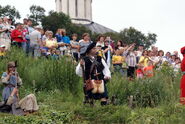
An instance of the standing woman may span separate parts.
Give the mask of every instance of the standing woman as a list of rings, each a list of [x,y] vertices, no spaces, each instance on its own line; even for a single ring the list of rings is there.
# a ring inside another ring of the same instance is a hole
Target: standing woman
[[[96,46],[101,46],[102,49],[105,45],[104,46],[105,37],[102,35],[101,34],[98,38],[98,40],[96,44]]]
[[[43,43],[43,44],[48,50],[51,49],[59,47],[58,46],[57,41],[54,37],[53,39],[53,32],[51,31],[46,32],[48,33],[48,37]]]
[[[109,69],[103,58],[99,56],[97,56],[96,43],[91,43],[88,47],[85,53],[85,56],[78,65],[76,69],[76,73],[80,76],[84,78],[85,82],[84,86],[85,100],[86,104],[90,99],[90,104],[94,105],[93,104],[93,100],[99,100],[101,101],[101,105],[107,105],[108,94],[107,91],[106,84],[106,80],[110,79],[111,78],[111,74]],[[90,84],[91,81],[91,88],[89,84]],[[93,87],[92,85],[93,83]]]
[[[185,105],[185,45],[182,49],[181,47],[181,52],[183,56],[183,59],[181,65],[181,70],[183,74],[181,81],[180,88],[181,89],[180,102],[182,105]]]
[[[5,20],[6,21],[6,19],[5,17],[3,21],[3,18],[2,20],[0,17],[0,45],[5,45],[6,47],[6,51],[8,49],[9,51],[11,42],[8,32],[9,32],[9,27],[6,25],[8,25],[7,22],[5,22],[4,21]]]
[[[86,55],[84,54],[87,48],[91,43],[90,39],[90,35],[88,33],[84,33],[82,36],[82,40],[80,42],[79,40],[80,52],[80,58],[81,58]]]
[[[119,41],[118,39],[117,44],[115,48],[117,50],[118,49],[119,50],[124,49],[124,46],[122,41],[120,39]]]

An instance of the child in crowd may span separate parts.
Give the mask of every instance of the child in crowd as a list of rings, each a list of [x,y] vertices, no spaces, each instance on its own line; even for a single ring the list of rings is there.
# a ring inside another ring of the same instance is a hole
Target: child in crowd
[[[72,57],[76,60],[74,61],[78,62],[80,56],[79,53],[80,45],[79,47],[79,42],[77,40],[77,34],[73,34],[72,36],[72,40],[70,41],[71,47]]]
[[[138,64],[138,69],[137,67],[136,73],[137,79],[142,79],[144,76],[143,65],[142,64]]]
[[[0,45],[0,58],[1,58],[5,57],[6,53],[6,49],[5,51],[6,47],[5,45]]]
[[[178,57],[175,58],[175,63],[172,65],[175,73],[178,73],[180,71],[181,63],[181,59]]]
[[[58,60],[59,59],[59,55],[56,54],[56,49],[51,49],[51,53],[50,58],[53,60]]]
[[[154,76],[154,66],[152,61],[150,59],[148,62],[148,66],[144,68],[144,75],[149,78]]]

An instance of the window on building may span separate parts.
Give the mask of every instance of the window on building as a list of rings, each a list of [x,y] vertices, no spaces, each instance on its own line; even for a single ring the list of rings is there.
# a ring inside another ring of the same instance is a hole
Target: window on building
[[[84,0],[84,17],[87,18],[87,2],[88,1]]]
[[[78,17],[78,0],[75,0],[75,16]]]
[[[60,10],[61,12],[62,10],[62,0],[60,0],[60,6],[59,4]]]

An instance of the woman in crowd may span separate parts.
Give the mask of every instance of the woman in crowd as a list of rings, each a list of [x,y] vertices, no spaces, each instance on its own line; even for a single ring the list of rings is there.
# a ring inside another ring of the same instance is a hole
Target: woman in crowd
[[[158,53],[158,62],[157,66],[160,67],[163,63],[165,60],[164,55],[164,51],[163,50],[159,50]]]
[[[108,56],[108,51],[110,50],[111,55],[114,51],[112,47],[109,43],[109,41],[105,40],[104,44],[106,45],[103,47],[102,46],[102,50],[103,50],[106,62],[107,62]]]
[[[172,65],[173,68],[175,73],[178,73],[180,71],[181,59],[178,57],[176,57],[175,62],[176,63]]]
[[[64,55],[68,54],[68,53],[70,49],[70,39],[66,34],[66,30],[64,29],[60,29],[58,30],[58,34],[57,38],[59,42],[58,41],[58,45],[62,55]]]
[[[96,46],[101,46],[102,48],[106,45],[104,45],[105,37],[102,35],[101,34],[98,38],[98,40],[96,44]]]
[[[122,41],[120,39],[119,41],[118,39],[117,44],[115,48],[115,50],[119,49],[118,50],[124,49],[124,46]]]
[[[148,62],[149,58],[148,55],[148,51],[146,50],[144,50],[142,54],[142,55],[139,60],[139,64],[140,64],[144,67],[148,66]]]
[[[8,26],[8,21],[6,17],[4,19],[0,18],[0,45],[5,45],[6,47],[6,51],[8,49],[9,50],[10,49],[11,39],[9,34],[10,28],[10,26]]]
[[[53,38],[53,32],[51,31],[46,32],[48,33],[48,39],[47,37],[46,41],[43,42],[44,46],[49,50],[50,49],[57,48],[58,46],[57,42],[55,38]]]
[[[89,44],[93,43],[90,41],[90,35],[88,33],[84,33],[82,36],[82,40],[79,41],[80,51],[80,56],[81,58],[86,55],[84,55],[84,54],[86,50],[89,45]]]
[[[62,30],[64,29],[58,29],[55,36],[56,38],[58,43],[61,42],[62,42]]]
[[[22,81],[20,77],[18,72],[16,70],[17,65],[16,62],[9,62],[7,67],[7,71],[2,74],[1,80],[4,86],[3,93],[2,92],[3,101],[1,106],[0,109],[1,112],[8,112],[17,115],[24,115],[26,113],[30,113],[34,112],[38,110],[38,106],[37,104],[36,97],[32,94],[31,94],[20,100],[19,99],[19,93],[18,91],[21,85],[22,85]],[[10,107],[7,107],[8,106]]]
[[[14,45],[18,46],[19,48],[23,48],[23,44],[25,43],[25,39],[23,35],[23,28],[21,24],[19,23],[17,24],[16,25],[16,29],[12,31],[11,35],[12,39]]]
[[[169,65],[171,63],[171,59],[170,56],[171,58],[171,53],[169,52],[167,52],[164,57],[165,61],[168,62]]]
[[[78,65],[76,69],[76,73],[80,76],[84,76],[83,77],[85,81],[85,85],[84,90],[86,101],[90,100],[90,104],[94,105],[93,104],[93,100],[99,100],[101,101],[101,105],[106,105],[107,103],[108,95],[106,85],[106,80],[110,79],[111,78],[111,74],[109,69],[103,58],[99,56],[97,56],[96,43],[91,43],[88,47],[85,53],[84,53],[85,55],[83,59]]]

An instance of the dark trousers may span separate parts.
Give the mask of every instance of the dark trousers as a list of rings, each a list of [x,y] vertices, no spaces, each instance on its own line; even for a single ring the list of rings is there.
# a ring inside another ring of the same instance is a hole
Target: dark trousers
[[[137,68],[129,66],[127,70],[127,76],[131,78],[134,78],[135,70]]]
[[[76,61],[77,63],[79,59],[79,54],[74,52],[75,53],[72,53],[74,58]]]

